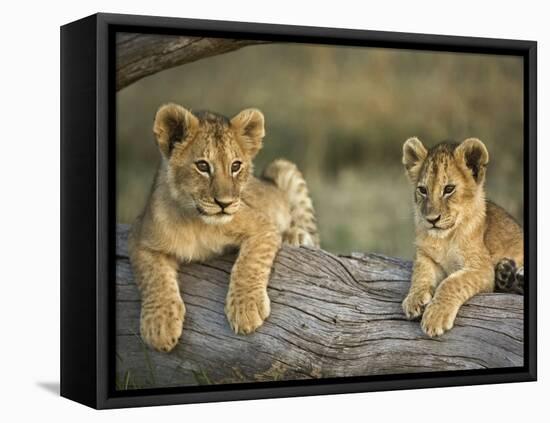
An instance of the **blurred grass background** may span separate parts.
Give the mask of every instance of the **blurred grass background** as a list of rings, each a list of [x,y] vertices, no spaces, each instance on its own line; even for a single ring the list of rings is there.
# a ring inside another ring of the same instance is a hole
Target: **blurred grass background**
[[[412,192],[401,166],[401,147],[406,137],[417,136],[428,146],[447,139],[462,140],[473,135],[486,143],[490,154],[487,185],[488,197],[505,207],[515,217],[523,223],[523,61],[518,57],[294,44],[273,44],[252,46],[164,71],[137,82],[117,93],[117,220],[129,224],[143,208],[159,158],[151,130],[155,111],[161,104],[172,101],[191,109],[208,109],[230,116],[247,107],[257,107],[265,113],[267,133],[263,148],[256,160],[256,173],[276,157],[286,157],[296,162],[306,176],[317,212],[323,248],[336,253],[356,251],[378,252],[406,258],[413,258]]]

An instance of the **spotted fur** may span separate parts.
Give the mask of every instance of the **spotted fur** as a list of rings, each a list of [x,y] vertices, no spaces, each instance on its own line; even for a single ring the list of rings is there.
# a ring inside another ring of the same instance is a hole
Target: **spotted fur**
[[[255,109],[244,110],[231,119],[211,112],[191,112],[178,105],[168,104],[160,108],[156,115],[153,129],[162,158],[148,201],[143,212],[132,226],[129,242],[130,257],[142,299],[141,318],[141,335],[146,343],[157,350],[169,351],[176,346],[182,333],[185,309],[179,290],[177,272],[180,263],[205,260],[230,248],[239,248],[239,254],[231,272],[225,310],[230,325],[236,333],[250,333],[260,326],[270,313],[270,301],[266,290],[273,261],[282,243],[296,227],[310,230],[309,234],[316,234],[310,223],[314,219],[313,210],[304,181],[296,167],[287,161],[283,167],[275,164],[268,168],[273,182],[260,180],[253,176],[253,159],[261,148],[265,133],[263,113]],[[291,168],[292,172],[288,187],[279,184],[283,174],[287,175]],[[292,244],[319,245],[308,238],[302,237]],[[299,186],[301,194],[297,201],[290,187]],[[298,216],[308,216],[309,220],[294,221]]]
[[[485,145],[478,139],[470,138],[460,144],[442,143],[427,150],[416,137],[406,141],[403,147],[403,165],[414,189],[413,198],[416,232],[416,253],[410,290],[403,303],[403,310],[408,318],[413,319],[422,316],[421,327],[428,336],[439,336],[453,327],[456,314],[463,303],[476,294],[483,292],[492,292],[495,288],[495,278],[499,287],[505,286],[500,280],[512,273],[523,281],[523,231],[519,224],[503,209],[485,198],[484,184],[489,155]],[[509,261],[514,263],[513,270],[503,265]]]

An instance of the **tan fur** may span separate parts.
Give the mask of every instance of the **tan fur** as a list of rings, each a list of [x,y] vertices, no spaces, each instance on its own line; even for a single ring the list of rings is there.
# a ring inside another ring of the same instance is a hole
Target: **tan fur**
[[[176,345],[182,332],[185,309],[178,287],[177,274],[179,263],[205,260],[230,248],[239,248],[239,253],[231,273],[225,309],[229,323],[236,333],[250,333],[260,326],[270,313],[270,301],[266,291],[272,264],[283,239],[289,239],[293,228],[304,229],[309,237],[298,238],[291,243],[298,245],[319,245],[312,207],[302,176],[292,163],[280,160],[268,167],[268,182],[253,177],[252,159],[261,148],[264,135],[264,118],[260,110],[246,109],[230,120],[211,112],[193,113],[178,105],[168,104],[160,108],[155,119],[154,130],[161,155],[161,161],[146,208],[133,225],[129,241],[130,257],[142,297],[141,334],[146,343],[158,350],[169,351]],[[301,221],[295,221],[300,216],[307,216]],[[288,185],[279,185],[284,179]],[[300,194],[293,189],[298,185]]]
[[[297,246],[302,245],[314,247],[319,247],[319,238],[313,206],[305,180],[295,164],[283,159],[279,159],[268,165],[263,174],[264,178],[273,182],[286,193],[286,197],[290,208],[291,222],[291,226],[283,233],[283,241],[288,244]]]
[[[414,206],[416,230],[416,253],[410,290],[403,303],[403,309],[407,317],[411,319],[422,316],[421,328],[430,336],[438,336],[452,328],[457,313],[462,304],[477,293],[494,291],[495,283],[495,268],[502,260],[509,259],[514,261],[523,276],[523,230],[500,206],[486,200],[484,189],[485,171],[490,157],[485,146],[479,139],[470,138],[458,145],[447,143],[440,144],[427,151],[418,138],[411,138],[403,145],[403,162],[408,176],[414,188]]]

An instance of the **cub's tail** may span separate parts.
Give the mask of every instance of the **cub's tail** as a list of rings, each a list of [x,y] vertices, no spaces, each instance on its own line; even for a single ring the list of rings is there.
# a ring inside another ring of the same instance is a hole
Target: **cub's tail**
[[[305,179],[295,164],[283,159],[278,159],[269,164],[263,173],[263,177],[271,181],[286,194],[290,207],[291,223],[289,228],[283,235],[283,241],[291,245],[298,246],[302,245],[313,247],[319,247],[320,243],[314,210]]]

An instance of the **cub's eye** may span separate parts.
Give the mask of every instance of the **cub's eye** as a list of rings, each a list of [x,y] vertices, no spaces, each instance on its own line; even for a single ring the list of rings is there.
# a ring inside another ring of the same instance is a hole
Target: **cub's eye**
[[[426,187],[422,186],[418,186],[417,189],[420,195],[424,196],[427,195],[427,191]]]
[[[238,171],[241,167],[242,163],[240,161],[236,161],[232,163],[231,168],[231,172],[234,173]]]
[[[209,164],[205,161],[203,160],[199,160],[201,161],[197,161],[195,164],[198,170],[205,173],[210,173],[210,168]]]
[[[446,185],[444,188],[444,194],[448,195],[449,194],[453,193],[455,189],[455,185]]]

